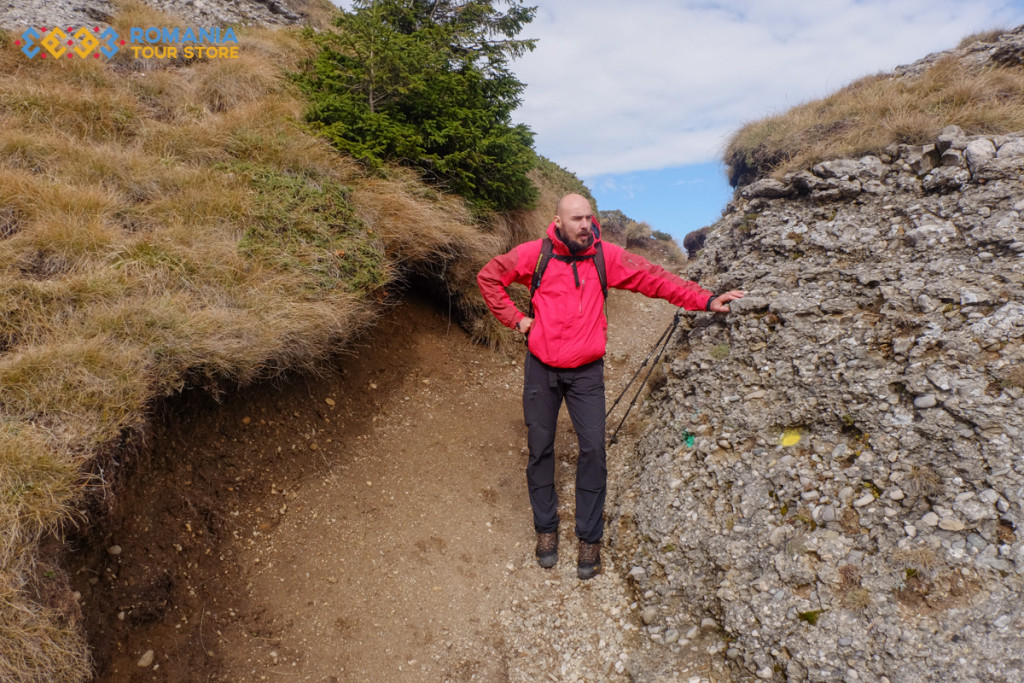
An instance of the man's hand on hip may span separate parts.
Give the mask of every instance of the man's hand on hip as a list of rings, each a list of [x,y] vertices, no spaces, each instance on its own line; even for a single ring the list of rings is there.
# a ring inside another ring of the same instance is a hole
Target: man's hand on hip
[[[517,323],[514,329],[524,335],[528,334],[534,323],[534,318],[524,317]]]

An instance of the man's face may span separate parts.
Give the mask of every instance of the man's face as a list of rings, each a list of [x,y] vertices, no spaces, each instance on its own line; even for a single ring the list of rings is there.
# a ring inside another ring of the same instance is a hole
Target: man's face
[[[592,234],[592,222],[593,216],[589,201],[581,197],[568,197],[563,200],[558,208],[555,218],[555,222],[566,242],[580,250],[590,245]]]

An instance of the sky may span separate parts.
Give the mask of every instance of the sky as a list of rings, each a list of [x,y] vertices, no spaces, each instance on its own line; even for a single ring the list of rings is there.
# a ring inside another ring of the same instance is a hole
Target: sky
[[[720,157],[731,135],[745,124],[824,96],[861,77],[908,64],[932,52],[953,48],[965,35],[998,27],[1013,28],[1024,23],[1024,0],[631,0],[526,0],[539,9],[519,37],[537,39],[536,49],[512,63],[513,71],[527,86],[514,120],[534,130],[536,151],[579,176],[593,192],[600,210],[617,209],[681,241],[687,232],[715,222],[732,195]]]

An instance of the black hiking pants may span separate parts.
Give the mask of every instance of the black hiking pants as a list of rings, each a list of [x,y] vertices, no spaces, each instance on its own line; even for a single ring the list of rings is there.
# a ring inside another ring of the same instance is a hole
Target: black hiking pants
[[[525,363],[523,404],[528,436],[529,459],[526,474],[536,532],[544,533],[557,531],[559,520],[557,494],[554,481],[555,467],[554,445],[559,411],[564,399],[578,439],[579,449],[576,473],[576,536],[589,544],[601,541],[603,534],[603,514],[606,492],[605,411],[604,365],[603,358],[576,368],[558,368],[544,364],[528,352]]]

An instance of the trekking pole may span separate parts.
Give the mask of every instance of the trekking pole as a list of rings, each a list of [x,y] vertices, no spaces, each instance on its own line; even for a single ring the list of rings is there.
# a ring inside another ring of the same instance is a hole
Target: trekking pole
[[[609,417],[622,398],[656,351],[657,353],[650,368],[638,387],[625,413],[609,439],[609,445],[615,444],[617,440],[617,435],[626,418],[636,402],[639,395],[679,324],[682,316],[681,307],[676,313],[668,328],[663,332],[639,367],[606,414],[605,419]]]
[[[655,343],[651,350],[642,362],[638,369],[630,379],[620,394],[615,400],[612,406],[608,410],[606,414],[606,420],[621,400],[632,384],[646,365],[657,348],[661,344],[667,335],[671,335],[672,332],[678,324],[680,313],[676,312],[676,317]]]

